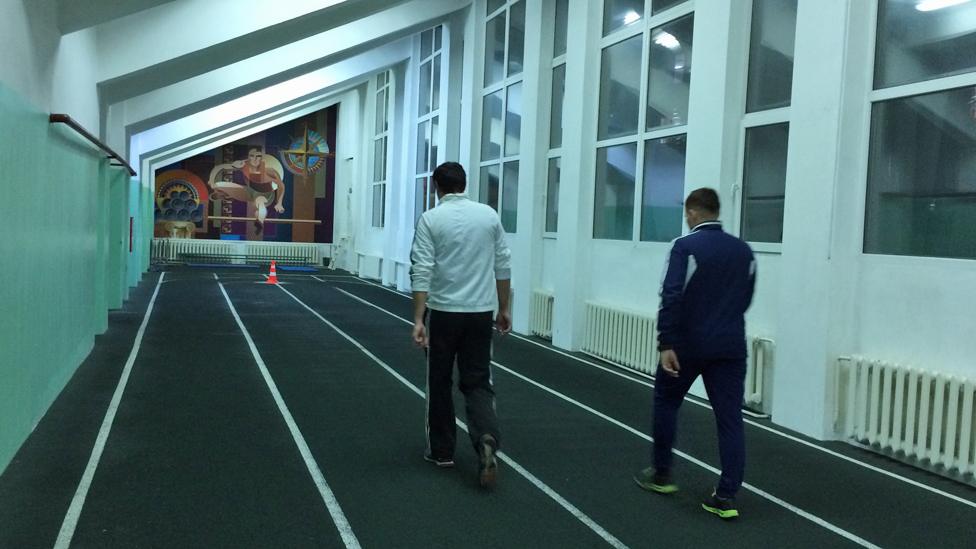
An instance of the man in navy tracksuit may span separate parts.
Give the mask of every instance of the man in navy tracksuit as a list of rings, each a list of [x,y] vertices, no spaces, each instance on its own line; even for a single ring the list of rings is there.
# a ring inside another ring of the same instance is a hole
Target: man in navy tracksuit
[[[719,220],[719,200],[715,190],[704,188],[692,191],[685,203],[685,218],[692,232],[674,241],[662,285],[658,321],[660,361],[657,372],[654,405],[654,465],[637,473],[634,478],[642,488],[665,494],[677,491],[671,475],[678,408],[697,376],[702,376],[717,422],[722,473],[718,486],[703,502],[703,508],[723,518],[733,518],[739,515],[733,499],[743,480],[745,454],[743,422],[741,408],[746,370],[745,313],[751,302],[754,290],[756,265],[752,251],[744,241],[723,231]]]

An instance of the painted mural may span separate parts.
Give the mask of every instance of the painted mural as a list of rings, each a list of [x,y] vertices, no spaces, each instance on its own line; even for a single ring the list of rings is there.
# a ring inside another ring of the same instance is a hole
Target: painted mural
[[[202,238],[291,242],[331,242],[334,206],[335,143],[337,107],[331,107],[157,170],[155,176],[155,236],[177,238]]]

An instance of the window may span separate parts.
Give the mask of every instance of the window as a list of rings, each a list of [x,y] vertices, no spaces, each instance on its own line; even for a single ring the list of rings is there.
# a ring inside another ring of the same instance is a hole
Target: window
[[[438,164],[438,151],[441,138],[440,117],[441,53],[443,38],[441,25],[420,33],[420,61],[418,79],[416,160],[415,158],[415,222],[422,213],[436,204],[436,194],[431,175]]]
[[[593,237],[599,239],[634,240],[657,242],[668,242],[681,234],[689,92],[691,83],[694,16],[691,3],[651,1],[651,17],[644,18],[644,2],[608,1],[604,5],[604,31],[609,34],[602,39],[600,94],[594,209]]]
[[[746,128],[745,141],[745,158],[743,172],[743,185],[741,238],[751,242],[782,243],[789,126],[788,122],[770,125]]]
[[[547,185],[545,199],[545,221],[544,232],[553,238],[558,229],[558,209],[563,133],[563,118],[566,72],[566,64],[568,5],[568,0],[556,0],[554,8],[555,14],[554,19],[555,23],[553,48],[550,120]]]
[[[879,4],[875,72],[875,88],[879,89],[976,71],[976,11],[976,2],[968,1],[922,0],[906,1],[880,0]]]
[[[388,148],[390,123],[389,116],[391,111],[390,104],[392,100],[392,71],[385,71],[378,74],[375,81],[375,97],[372,176],[371,193],[372,227],[382,228],[385,224],[386,191],[388,179]]]
[[[976,139],[976,59],[971,53],[976,50],[976,3],[919,0],[908,3],[880,0],[879,4],[875,71],[875,90],[871,96],[872,104],[864,240],[864,253],[976,259]]]
[[[865,222],[864,251],[868,253],[976,259],[976,156],[976,85],[933,93],[877,102],[873,105]]]
[[[488,18],[485,29],[485,61],[482,97],[481,159],[479,174],[479,199],[499,211],[506,232],[517,232],[517,215],[519,164],[521,149],[522,91],[525,33],[525,1],[497,2],[488,2]]]
[[[739,232],[741,237],[751,243],[782,244],[791,97],[797,5],[797,0],[753,0],[750,38],[747,86],[742,127],[743,149],[741,180],[741,194],[738,211]]]
[[[789,106],[791,102],[792,79],[797,7],[797,0],[753,0],[752,24],[750,39],[747,102],[746,112],[751,112]]]

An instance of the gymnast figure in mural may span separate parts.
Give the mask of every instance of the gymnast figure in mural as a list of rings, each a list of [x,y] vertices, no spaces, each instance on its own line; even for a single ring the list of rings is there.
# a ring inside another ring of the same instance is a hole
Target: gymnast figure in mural
[[[275,211],[280,214],[284,212],[283,201],[285,193],[285,186],[278,168],[267,165],[262,149],[258,147],[250,147],[248,154],[248,159],[215,166],[211,172],[208,182],[211,192],[211,199],[223,200],[230,199],[248,203],[253,206],[255,214],[255,228],[258,234],[262,232],[267,213],[267,206],[273,202]],[[219,174],[226,170],[240,171],[245,181],[245,185],[224,181],[216,181]]]

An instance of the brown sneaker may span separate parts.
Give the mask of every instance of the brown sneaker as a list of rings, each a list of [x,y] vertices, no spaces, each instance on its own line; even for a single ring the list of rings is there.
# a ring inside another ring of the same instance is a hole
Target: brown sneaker
[[[484,435],[481,439],[479,451],[479,479],[481,487],[485,489],[490,489],[495,485],[497,477],[497,470],[496,449],[497,443],[492,435]]]

